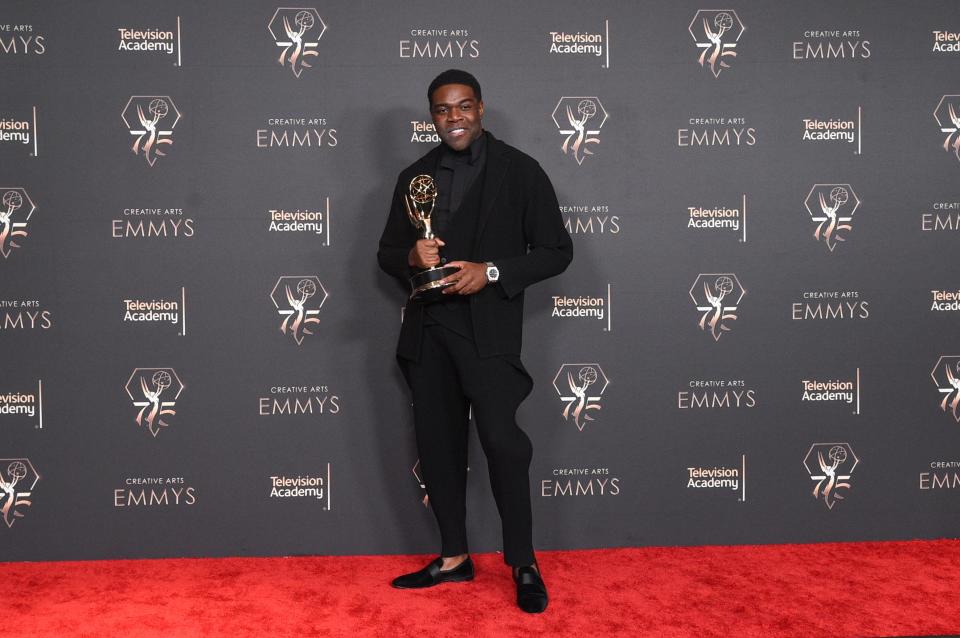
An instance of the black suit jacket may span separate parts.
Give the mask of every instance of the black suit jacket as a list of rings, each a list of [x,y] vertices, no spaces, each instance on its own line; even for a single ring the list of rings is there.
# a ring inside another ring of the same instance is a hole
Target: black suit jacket
[[[556,195],[550,180],[535,160],[517,149],[502,142],[489,133],[483,133],[488,136],[486,174],[481,197],[481,209],[468,261],[493,262],[500,270],[499,284],[489,284],[469,299],[475,340],[480,356],[520,355],[522,337],[523,292],[526,287],[562,272],[571,261],[573,252],[572,241],[563,223]],[[403,199],[412,178],[420,174],[435,175],[442,148],[439,145],[401,172],[396,185],[388,219],[379,243],[378,261],[384,271],[400,279],[409,288],[408,278],[416,271],[408,265],[408,254],[418,238],[418,232],[408,219]],[[424,314],[422,304],[407,302],[397,350],[398,356],[418,361]]]

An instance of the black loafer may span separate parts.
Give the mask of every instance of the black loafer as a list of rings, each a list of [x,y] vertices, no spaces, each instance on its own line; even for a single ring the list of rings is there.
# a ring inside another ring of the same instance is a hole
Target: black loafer
[[[518,568],[514,577],[517,587],[517,605],[524,611],[528,613],[541,613],[547,608],[548,598],[545,585],[539,573],[531,566]]]
[[[467,557],[462,563],[452,570],[442,571],[443,558],[437,558],[421,570],[400,576],[394,579],[391,584],[394,588],[407,589],[431,587],[446,582],[462,582],[474,580],[474,566],[471,558]]]

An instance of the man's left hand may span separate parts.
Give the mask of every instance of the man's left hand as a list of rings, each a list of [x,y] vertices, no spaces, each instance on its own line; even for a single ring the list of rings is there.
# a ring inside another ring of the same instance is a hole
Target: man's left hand
[[[487,285],[486,271],[487,267],[484,263],[480,263],[461,261],[452,261],[445,265],[459,268],[459,271],[443,279],[444,283],[453,282],[454,284],[443,289],[443,294],[453,294],[468,295],[477,293]]]

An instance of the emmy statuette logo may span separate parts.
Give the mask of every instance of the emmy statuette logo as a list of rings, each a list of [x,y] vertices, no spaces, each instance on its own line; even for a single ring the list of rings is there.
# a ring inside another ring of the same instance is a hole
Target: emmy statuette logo
[[[0,459],[0,514],[9,529],[17,520],[24,517],[24,509],[32,505],[32,492],[40,478],[29,459],[24,458],[6,459]]]
[[[804,460],[804,465],[811,479],[815,483],[812,495],[815,499],[823,501],[827,508],[832,510],[837,502],[845,499],[845,495],[851,486],[849,481],[854,470],[858,464],[859,460],[848,443],[816,443],[811,446]]]
[[[25,189],[18,187],[0,187],[0,238],[0,254],[4,259],[9,258],[13,250],[21,247],[20,243],[28,234],[27,225],[36,208]]]
[[[698,10],[688,28],[696,46],[703,50],[697,60],[701,67],[708,68],[714,77],[718,77],[723,69],[731,68],[729,62],[738,55],[736,49],[739,40],[746,28],[737,15],[735,11],[728,9],[722,10]]]
[[[698,326],[702,330],[709,333],[715,341],[719,340],[721,335],[731,330],[730,323],[737,319],[737,312],[739,304],[746,292],[740,283],[736,275],[732,273],[706,273],[698,276],[690,290],[689,294],[701,316]]]
[[[849,184],[815,184],[811,189],[804,203],[812,221],[817,223],[813,236],[818,241],[822,241],[832,253],[839,242],[845,242],[847,233],[852,231],[852,219],[861,202],[859,198]]]
[[[574,158],[578,165],[582,165],[587,156],[595,154],[591,147],[600,144],[599,134],[609,115],[598,98],[594,96],[588,97],[569,97],[565,96],[560,99],[551,116],[560,133],[565,138],[561,148],[563,153]]]
[[[135,368],[125,386],[125,390],[134,407],[139,408],[134,421],[138,426],[146,429],[153,437],[157,437],[161,430],[169,426],[168,418],[176,415],[175,404],[185,387],[173,368]]]
[[[553,385],[558,394],[565,405],[562,414],[565,421],[573,421],[579,431],[583,431],[587,423],[596,420],[592,413],[599,412],[602,408],[601,399],[610,382],[598,363],[580,363],[572,364],[568,363],[562,365],[553,381]]]
[[[315,328],[320,322],[317,316],[328,294],[317,276],[280,276],[271,293],[271,299],[279,315],[283,317],[279,329],[282,334],[290,336],[298,345],[302,345],[305,336],[315,334]]]
[[[182,116],[170,96],[132,96],[122,112],[122,118],[134,140],[130,150],[136,155],[142,155],[150,167],[154,166],[158,158],[167,154],[163,151],[173,143],[172,134]]]
[[[268,25],[268,30],[273,38],[277,47],[282,49],[277,62],[282,66],[289,67],[293,75],[299,79],[304,68],[311,68],[310,59],[318,57],[319,53],[315,50],[321,38],[327,29],[327,26],[315,8],[297,8],[281,7],[276,10]]]
[[[942,398],[939,404],[941,411],[951,415],[956,422],[960,424],[960,356],[941,356],[931,372],[931,377],[936,385]]]

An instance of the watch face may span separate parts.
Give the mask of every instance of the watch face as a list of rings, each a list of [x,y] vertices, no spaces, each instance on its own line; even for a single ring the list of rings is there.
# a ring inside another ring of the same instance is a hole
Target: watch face
[[[489,266],[486,271],[486,276],[489,281],[497,281],[499,277],[499,271],[497,267],[493,266]]]

